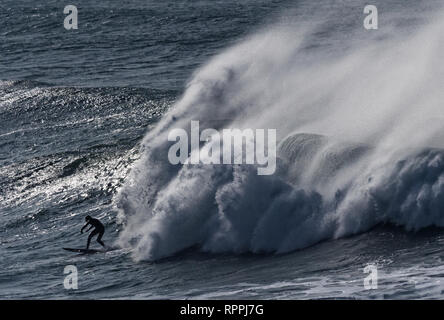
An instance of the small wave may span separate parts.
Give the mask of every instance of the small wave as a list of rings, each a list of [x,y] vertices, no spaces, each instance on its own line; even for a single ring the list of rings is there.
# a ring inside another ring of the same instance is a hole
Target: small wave
[[[45,82],[32,80],[0,80],[0,89],[1,87],[12,88],[10,87],[19,88],[25,88],[30,89],[40,87],[49,87],[52,85],[50,84]]]

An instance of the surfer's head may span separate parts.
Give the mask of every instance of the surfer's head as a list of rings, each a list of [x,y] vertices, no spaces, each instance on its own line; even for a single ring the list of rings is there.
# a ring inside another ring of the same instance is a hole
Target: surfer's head
[[[85,218],[85,221],[89,221],[91,218],[88,214]]]

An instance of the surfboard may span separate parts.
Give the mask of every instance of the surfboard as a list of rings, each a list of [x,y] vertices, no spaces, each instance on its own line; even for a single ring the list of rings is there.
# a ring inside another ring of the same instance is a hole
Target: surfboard
[[[99,253],[101,252],[103,253],[107,251],[102,250],[89,249],[73,248],[62,248],[65,250],[72,252],[87,254]]]

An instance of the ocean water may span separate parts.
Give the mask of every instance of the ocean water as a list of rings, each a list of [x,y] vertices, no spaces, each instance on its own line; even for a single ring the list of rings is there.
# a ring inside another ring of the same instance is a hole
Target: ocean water
[[[444,290],[444,131],[443,86],[444,12],[441,1],[372,1],[379,11],[379,30],[363,29],[365,1],[264,1],[260,0],[230,1],[76,1],[79,17],[79,30],[64,30],[64,5],[59,1],[2,0],[0,10],[0,299],[440,299]],[[272,176],[258,176],[254,167],[245,165],[173,165],[168,162],[168,134],[174,127],[189,130],[190,121],[199,120],[203,128],[277,128],[277,172]],[[103,240],[115,250],[84,256],[65,251],[62,247],[84,247],[87,237],[79,233],[87,214],[99,218],[107,227]],[[74,265],[78,271],[78,290],[64,289],[64,267]],[[368,264],[377,268],[377,288],[368,289],[364,284]]]

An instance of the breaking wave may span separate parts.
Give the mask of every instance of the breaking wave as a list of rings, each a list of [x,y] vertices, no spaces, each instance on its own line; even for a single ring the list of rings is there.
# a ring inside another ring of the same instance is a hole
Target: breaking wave
[[[124,226],[119,238],[120,245],[132,247],[135,260],[154,260],[169,256],[189,247],[195,247],[208,252],[259,252],[282,253],[307,247],[325,239],[332,239],[367,231],[379,223],[392,223],[413,231],[429,226],[444,226],[444,153],[442,120],[444,116],[442,86],[444,75],[442,55],[444,48],[444,24],[436,21],[407,36],[391,31],[380,38],[370,37],[366,44],[353,45],[353,36],[346,43],[331,44],[331,48],[317,49],[311,45],[319,31],[314,24],[292,28],[277,26],[252,36],[215,57],[193,75],[183,96],[144,139],[140,156],[116,199],[119,220]],[[252,165],[171,165],[168,161],[168,134],[172,128],[189,129],[191,120],[199,120],[202,128],[251,128],[278,129],[277,172],[270,176],[259,176]]]

